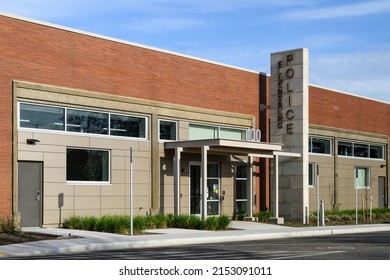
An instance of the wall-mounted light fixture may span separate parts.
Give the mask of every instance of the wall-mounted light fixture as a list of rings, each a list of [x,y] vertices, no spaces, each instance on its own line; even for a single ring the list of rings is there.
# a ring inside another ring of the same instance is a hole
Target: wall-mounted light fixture
[[[381,167],[382,168],[386,167],[387,166],[383,164],[379,166]]]
[[[35,139],[27,139],[26,141],[27,145],[36,145],[37,142],[41,142],[39,140]]]

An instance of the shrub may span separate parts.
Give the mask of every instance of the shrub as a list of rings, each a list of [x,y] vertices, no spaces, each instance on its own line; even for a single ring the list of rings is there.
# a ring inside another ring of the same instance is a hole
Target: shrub
[[[217,217],[209,217],[208,219],[204,220],[197,216],[183,215],[175,216],[171,214],[166,216],[159,214],[151,216],[137,216],[133,218],[133,233],[138,234],[147,229],[165,228],[168,227],[175,228],[196,229],[201,230],[205,229],[210,230],[225,230],[230,225],[230,221],[229,217],[224,215]],[[87,216],[89,217],[72,216],[65,220],[63,224],[64,229],[65,228],[87,230],[113,233],[128,234],[130,231],[130,220],[129,216],[121,215],[106,215],[99,218]]]
[[[0,233],[16,233],[20,231],[20,230],[17,225],[14,219],[12,218],[7,217],[7,218],[0,217]]]
[[[208,217],[205,221],[205,229],[208,230],[216,230],[218,226],[218,221],[217,217],[215,217],[211,216],[213,217]]]
[[[229,226],[231,222],[230,218],[229,217],[225,215],[222,215],[218,217],[217,226],[217,230],[226,230]]]
[[[262,222],[266,222],[270,219],[269,218],[273,217],[273,213],[269,211],[262,211],[253,215],[258,218],[258,221]]]

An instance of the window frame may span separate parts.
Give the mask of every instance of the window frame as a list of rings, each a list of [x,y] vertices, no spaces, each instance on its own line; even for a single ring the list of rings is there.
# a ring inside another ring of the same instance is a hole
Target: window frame
[[[108,137],[142,141],[147,141],[149,138],[149,117],[140,115],[129,114],[124,114],[108,111],[93,110],[89,109],[73,107],[68,107],[62,106],[28,102],[18,101],[17,106],[17,114],[18,122],[17,126],[19,131],[38,131],[44,133],[49,133],[67,135],[71,135],[101,137],[106,138]],[[64,111],[64,130],[57,130],[34,128],[24,127],[20,126],[21,119],[20,116],[21,104],[40,106],[63,109]],[[67,110],[75,110],[96,113],[108,114],[108,128],[107,126],[108,133],[104,134],[86,133],[74,131],[68,131],[67,128],[68,125],[67,120]],[[131,137],[125,136],[111,135],[111,115],[116,115],[144,119],[145,123],[144,132],[146,137]]]
[[[144,116],[131,115],[116,113],[110,112],[109,115],[109,132],[108,136],[113,137],[118,137],[128,139],[132,139],[147,140],[148,138],[148,136],[149,118]],[[114,115],[126,117],[130,117],[144,119],[145,121],[145,128],[144,126],[145,132],[145,137],[132,137],[128,136],[112,135],[111,132],[111,116]]]
[[[245,210],[245,214],[247,214],[248,202],[248,189],[247,184],[248,180],[248,176],[247,171],[248,173],[247,167],[248,169],[247,164],[237,164],[235,167],[235,175],[234,194],[235,201],[234,206],[234,213],[237,214],[242,214],[240,213],[242,212],[238,211],[237,202],[245,202],[246,209]],[[243,182],[245,182],[245,198],[237,198],[237,183],[238,181]],[[240,167],[244,167],[245,165],[246,172],[245,177],[238,177],[238,168]]]
[[[66,184],[69,185],[111,185],[111,160],[112,162],[111,150],[107,149],[86,148],[74,147],[66,147],[66,168],[65,166],[66,172]],[[92,181],[72,180],[68,180],[68,150],[73,150],[94,151],[99,151],[106,152],[108,153],[107,160],[108,158],[107,165],[107,172],[108,180],[106,181]]]
[[[355,166],[354,169],[354,188],[360,190],[367,190],[371,189],[371,167],[365,166]],[[358,171],[361,170],[367,171],[367,174],[365,171],[365,186],[359,186],[357,185]]]
[[[47,131],[59,133],[63,133],[66,132],[66,108],[65,108],[61,106],[56,106],[44,104],[36,103],[22,102],[18,102],[17,105],[17,123],[18,130],[32,130],[37,131],[35,130],[43,131]],[[62,126],[63,126],[63,129],[59,130],[43,128],[39,128],[23,127],[20,125],[22,121],[21,116],[21,106],[22,104],[34,106],[46,107],[51,108],[62,109],[63,111],[63,116],[64,118]]]
[[[161,142],[171,142],[178,141],[178,131],[179,133],[178,125],[178,121],[166,119],[159,119],[158,122],[158,141]],[[174,123],[175,125],[175,139],[161,139],[160,136],[160,132],[161,124],[162,120],[163,122],[167,122]]]
[[[211,124],[195,123],[189,123],[189,133],[188,131],[189,140],[194,140],[213,139],[222,139],[231,140],[242,141],[246,141],[246,130],[249,128],[235,127],[226,126],[215,124],[216,125]],[[191,126],[195,126],[199,127],[208,128],[213,131],[214,137],[210,138],[199,138],[191,139],[190,134]],[[241,135],[241,139],[239,140],[231,138],[221,138],[221,130],[235,130],[240,131]]]
[[[309,136],[309,153],[314,155],[327,156],[332,156],[333,154],[333,139],[328,137],[321,137],[313,136]],[[329,141],[329,153],[321,153],[313,152],[313,139],[325,140]]]
[[[377,143],[373,143],[356,141],[340,140],[337,144],[337,155],[338,157],[349,158],[357,159],[370,160],[377,160],[381,161],[385,160],[385,144]],[[340,155],[339,152],[339,142],[351,145],[351,150],[352,154],[350,155]],[[358,156],[355,155],[355,145],[366,145],[367,147],[367,155],[366,157]],[[371,147],[375,147],[380,148],[379,154],[383,157],[372,157],[371,152]]]

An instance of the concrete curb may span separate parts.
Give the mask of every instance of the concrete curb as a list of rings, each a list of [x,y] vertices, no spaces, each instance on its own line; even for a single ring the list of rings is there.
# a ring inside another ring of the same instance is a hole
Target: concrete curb
[[[211,232],[188,230],[180,230],[174,229],[149,231],[156,234],[137,236],[126,236],[114,234],[68,230],[62,229],[30,229],[26,231],[48,232],[66,235],[70,233],[74,236],[80,236],[80,238],[68,238],[33,242],[0,246],[0,258],[5,257],[25,257],[37,255],[47,255],[61,253],[76,253],[96,251],[126,249],[153,248],[183,245],[196,245],[212,243],[269,240],[273,239],[318,236],[326,236],[342,234],[349,234],[390,231],[390,225],[374,225],[342,226],[303,228],[295,228],[279,226],[277,227],[264,225],[260,228],[254,229],[252,225],[246,229],[220,232]]]

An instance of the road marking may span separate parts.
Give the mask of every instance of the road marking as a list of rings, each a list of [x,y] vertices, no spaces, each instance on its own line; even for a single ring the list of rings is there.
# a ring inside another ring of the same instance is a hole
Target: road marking
[[[318,256],[322,255],[333,254],[344,253],[347,251],[331,251],[329,252],[321,252],[302,254],[296,254],[289,256],[282,257],[270,258],[273,259],[277,260],[286,259],[290,259],[304,257]]]

